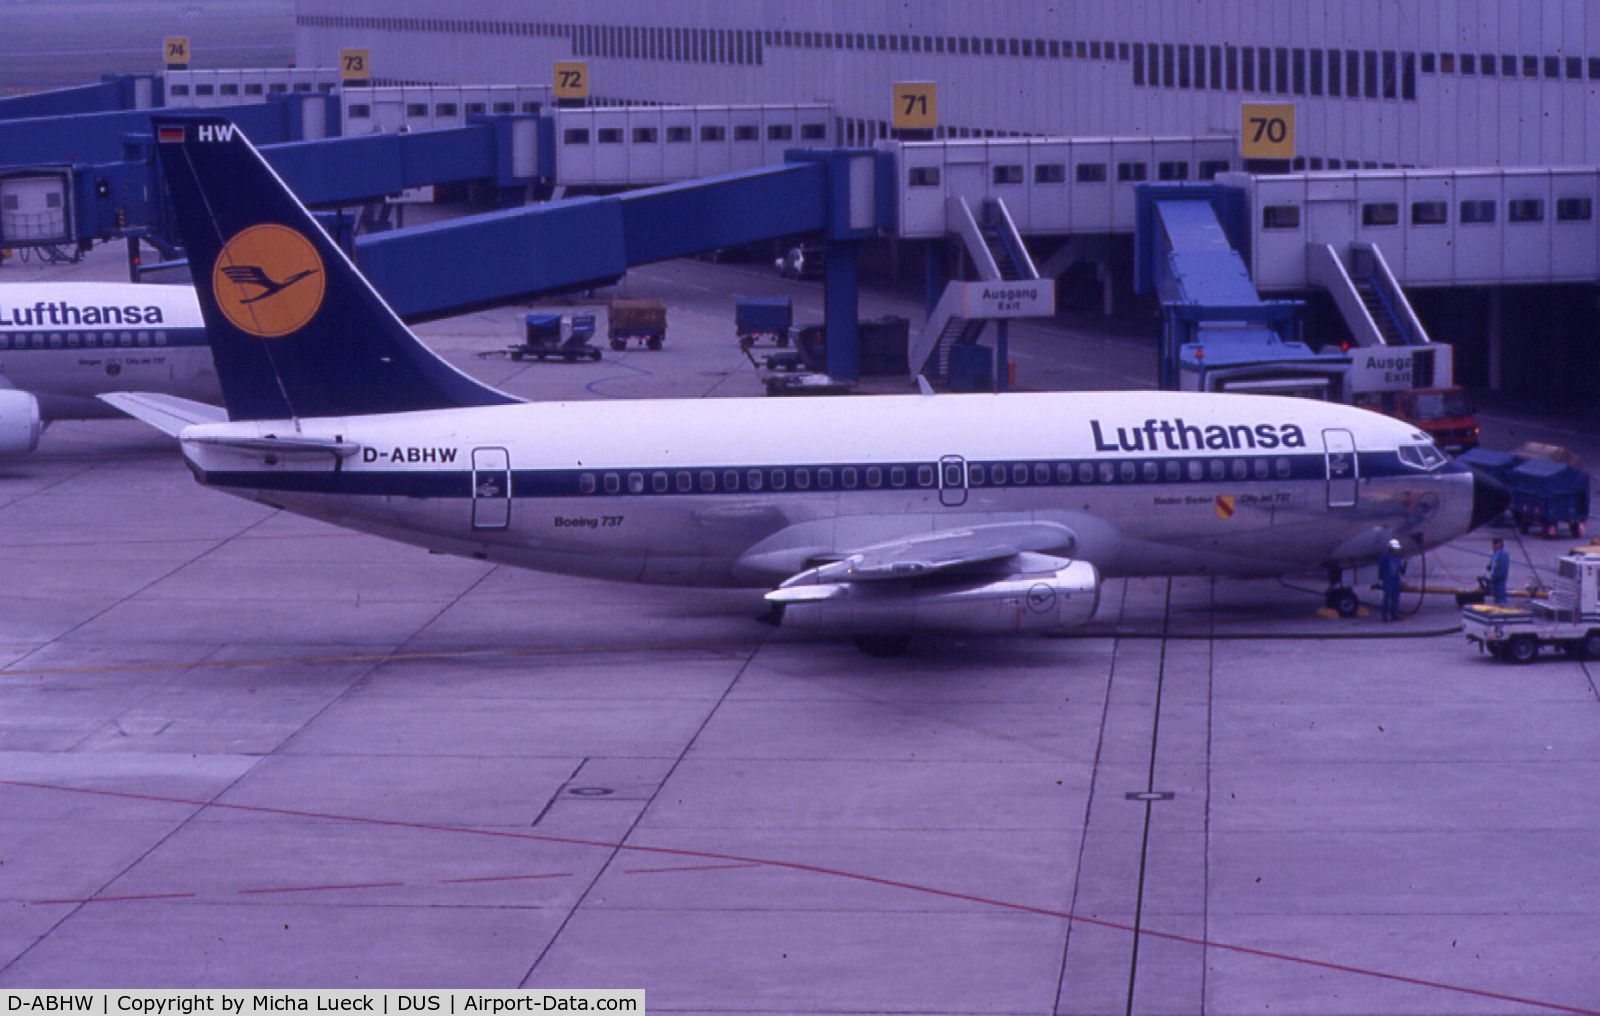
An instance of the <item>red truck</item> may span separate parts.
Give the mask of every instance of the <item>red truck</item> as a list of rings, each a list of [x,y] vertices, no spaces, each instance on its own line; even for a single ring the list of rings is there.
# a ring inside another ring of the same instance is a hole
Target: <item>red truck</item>
[[[1388,414],[1411,423],[1434,439],[1436,444],[1448,451],[1459,453],[1477,447],[1479,443],[1479,428],[1467,393],[1458,386],[1403,390],[1386,394],[1382,408]]]

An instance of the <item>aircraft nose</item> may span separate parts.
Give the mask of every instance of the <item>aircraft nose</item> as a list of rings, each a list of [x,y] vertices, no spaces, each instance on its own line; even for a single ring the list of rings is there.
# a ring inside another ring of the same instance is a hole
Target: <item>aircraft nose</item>
[[[1501,517],[1510,504],[1511,498],[1509,490],[1501,483],[1486,471],[1476,466],[1470,466],[1473,478],[1473,492],[1470,528],[1474,530]]]

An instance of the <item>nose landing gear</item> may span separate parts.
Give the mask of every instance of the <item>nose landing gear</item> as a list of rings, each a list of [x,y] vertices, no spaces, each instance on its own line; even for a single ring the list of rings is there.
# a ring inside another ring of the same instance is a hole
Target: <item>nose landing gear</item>
[[[1328,571],[1329,587],[1325,595],[1325,605],[1341,617],[1348,618],[1354,617],[1358,614],[1361,604],[1354,590],[1343,584],[1342,570],[1331,566]]]

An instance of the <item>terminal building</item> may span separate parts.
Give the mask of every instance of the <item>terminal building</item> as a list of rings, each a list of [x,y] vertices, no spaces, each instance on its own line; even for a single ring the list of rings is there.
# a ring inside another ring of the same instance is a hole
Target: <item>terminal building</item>
[[[1223,164],[1212,158],[1150,163],[1141,179],[1205,179],[1224,169],[1314,174],[1277,192],[1302,194],[1291,234],[1267,234],[1252,258],[1258,287],[1306,294],[1312,339],[1335,339],[1342,325],[1326,297],[1308,290],[1306,258],[1267,261],[1262,251],[1303,243],[1322,194],[1337,193],[1378,237],[1391,211],[1397,214],[1383,248],[1398,273],[1432,338],[1454,345],[1457,379],[1469,385],[1534,393],[1600,393],[1600,311],[1592,167],[1600,163],[1600,6],[1580,0],[1232,0],[954,4],[863,3],[806,7],[752,2],[684,3],[481,0],[301,0],[296,11],[296,49],[301,66],[331,66],[343,46],[370,48],[376,84],[516,83],[560,60],[584,60],[590,72],[591,104],[820,103],[832,107],[835,144],[870,146],[892,139],[890,90],[897,81],[937,82],[937,139],[1237,138],[1243,102],[1290,102],[1296,109],[1295,155],[1281,163]],[[1360,190],[1424,197],[1383,200],[1376,219],[1349,197]],[[1132,198],[1107,195],[1104,215],[1127,219]],[[1318,185],[1319,173],[1351,174],[1342,184]],[[1406,170],[1442,170],[1416,183]],[[1438,268],[1459,247],[1461,267]],[[1565,167],[1570,175],[1523,172]],[[1515,170],[1505,180],[1483,169]]]

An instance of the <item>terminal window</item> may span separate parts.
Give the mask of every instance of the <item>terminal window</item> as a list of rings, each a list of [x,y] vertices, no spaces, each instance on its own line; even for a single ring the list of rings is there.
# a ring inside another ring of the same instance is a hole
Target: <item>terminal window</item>
[[[515,103],[509,102],[496,102],[492,104],[492,111],[497,114],[507,114],[515,112]]]
[[[690,127],[680,125],[666,127],[666,139],[667,143],[686,143],[691,141],[692,132]]]
[[[800,135],[803,140],[826,140],[827,134],[827,130],[825,125],[820,123],[801,124]]]
[[[1146,163],[1140,162],[1119,162],[1117,169],[1117,178],[1119,182],[1134,182],[1146,180],[1148,176],[1148,167]]]
[[[597,131],[597,143],[602,144],[620,144],[623,139],[623,130],[620,128],[599,128]]]
[[[657,129],[653,127],[645,126],[643,127],[634,127],[632,134],[633,143],[656,143],[658,139]]]
[[[913,187],[934,187],[940,184],[940,168],[933,166],[914,166],[909,169],[908,176],[908,186]]]
[[[423,117],[428,115],[428,108],[426,104],[415,103],[406,105],[406,117]]]
[[[1023,183],[1023,167],[1019,164],[1006,164],[992,166],[992,180],[995,185],[1011,185]]]
[[[1508,221],[1515,223],[1539,222],[1543,220],[1543,201],[1538,199],[1516,199],[1508,202]]]
[[[1556,205],[1556,217],[1558,221],[1589,221],[1592,217],[1592,199],[1585,197],[1558,198]]]
[[[735,141],[753,141],[758,139],[758,131],[756,125],[735,125],[733,137]]]
[[[1158,166],[1158,179],[1164,181],[1179,181],[1188,179],[1188,163],[1183,161],[1161,161]]]
[[[1105,182],[1107,178],[1105,163],[1079,163],[1075,168],[1075,178],[1078,183],[1098,183]]]
[[[220,95],[239,95],[239,85],[236,83],[224,83],[219,86]]]
[[[214,94],[214,87],[209,84],[199,84],[194,87],[194,95],[210,95]]]
[[[185,84],[172,84],[168,90],[171,95],[176,96],[186,96],[190,94],[189,86]]]
[[[726,140],[726,128],[720,125],[703,125],[700,131],[700,140],[703,142],[719,142]]]
[[[589,131],[584,128],[566,128],[563,133],[563,144],[570,145],[589,144]]]
[[[246,83],[244,87],[244,94],[249,95],[259,95],[263,94],[263,84],[258,82]]]
[[[371,112],[369,104],[353,104],[348,108],[347,117],[351,119],[365,119],[370,118]]]
[[[1272,230],[1283,229],[1298,229],[1300,222],[1300,209],[1298,205],[1287,204],[1283,205],[1267,205],[1263,207],[1263,215],[1262,224],[1264,229]]]
[[[768,124],[767,135],[768,140],[791,140],[793,137],[793,126],[789,124]]]
[[[1398,204],[1391,202],[1377,202],[1362,204],[1362,225],[1367,226],[1388,226],[1397,225],[1399,220]]]
[[[1197,177],[1202,180],[1210,180],[1215,178],[1219,173],[1226,172],[1231,168],[1228,160],[1202,160],[1199,164]],[[1319,162],[1321,160],[1313,160]]]
[[[455,116],[458,112],[458,106],[454,103],[440,103],[435,105],[435,114],[439,116]]]
[[[486,104],[481,102],[465,103],[464,110],[467,115],[479,115],[484,114],[487,110]]]
[[[1421,201],[1411,203],[1411,221],[1413,225],[1442,225],[1447,223],[1447,203],[1443,201]]]

